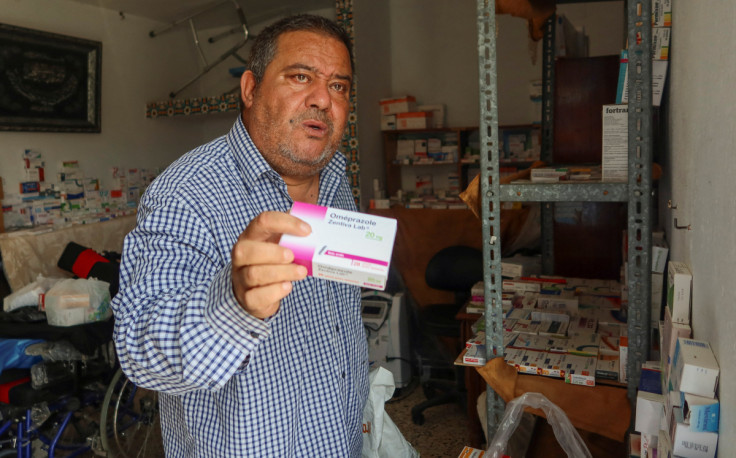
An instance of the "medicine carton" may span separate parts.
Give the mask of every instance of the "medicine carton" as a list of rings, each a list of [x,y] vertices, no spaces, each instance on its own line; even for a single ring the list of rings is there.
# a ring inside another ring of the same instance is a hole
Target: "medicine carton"
[[[283,234],[279,244],[294,251],[295,263],[306,266],[310,276],[378,290],[385,289],[397,226],[396,220],[377,216],[299,202],[295,202],[290,213],[308,223],[312,229],[311,235],[300,237]]]
[[[683,414],[681,408],[673,407],[670,435],[672,442],[672,451],[674,456],[682,457],[705,458],[711,458],[716,456],[716,452],[718,440],[718,433],[712,432],[701,432],[693,431],[689,425],[685,423]]]
[[[602,181],[609,182],[624,182],[628,181],[628,105],[603,105],[602,110]]]
[[[684,262],[674,261],[670,261],[668,265],[667,292],[667,303],[673,322],[686,324],[690,323],[689,317],[690,313],[690,296],[692,277],[690,270]]]
[[[684,338],[678,338],[671,375],[673,390],[711,398],[715,397],[719,376],[719,366],[708,342]]]
[[[712,432],[719,432],[719,415],[720,411],[719,400],[716,398],[710,398],[694,395],[687,393],[681,393],[682,399],[681,404],[683,407],[683,414],[686,420],[689,424],[691,430],[699,432],[703,431]]]
[[[652,11],[652,27],[671,27],[672,23],[672,0],[652,0],[651,13]]]
[[[397,130],[414,129],[424,129],[431,128],[433,113],[431,112],[405,112],[396,114],[396,126]]]
[[[382,99],[379,102],[381,109],[381,115],[387,115],[400,113],[414,111],[416,104],[416,99],[412,96],[408,95],[403,97]]]
[[[392,115],[382,115],[381,118],[381,129],[382,131],[387,130],[395,130],[396,128],[396,118],[395,114],[390,114]]]
[[[597,357],[588,357],[568,354],[564,356],[561,364],[562,368],[565,372],[565,381],[570,384],[588,386],[595,386],[595,376],[597,361]]]

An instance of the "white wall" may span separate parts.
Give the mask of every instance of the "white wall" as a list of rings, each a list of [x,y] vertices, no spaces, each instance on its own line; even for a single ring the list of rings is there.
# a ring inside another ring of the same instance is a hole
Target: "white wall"
[[[21,153],[28,148],[41,152],[46,163],[46,180],[55,180],[58,161],[67,160],[78,160],[86,175],[101,178],[105,187],[111,166],[152,168],[166,166],[177,157],[202,142],[206,138],[225,132],[223,128],[211,129],[207,126],[217,117],[227,117],[229,125],[234,117],[223,114],[182,118],[149,120],[145,118],[145,106],[147,102],[166,99],[168,93],[198,71],[197,61],[192,49],[188,44],[189,37],[176,31],[153,39],[148,37],[148,31],[162,25],[128,14],[124,20],[115,12],[63,0],[0,0],[2,23],[94,40],[102,42],[102,86],[101,104],[102,133],[95,134],[0,132],[0,172],[7,192],[17,192],[18,182],[22,180]]]
[[[373,180],[378,179],[381,183],[385,183],[385,174],[383,146],[380,130],[380,117],[378,101],[391,92],[391,81],[392,69],[391,62],[390,21],[389,0],[373,0],[369,2],[359,1],[354,3],[353,9],[355,44],[356,76],[358,95],[357,105],[360,170],[361,208],[365,209],[373,196]]]
[[[721,372],[719,393],[721,402],[719,457],[736,456],[736,372],[736,291],[733,286],[736,269],[736,206],[734,179],[736,173],[734,120],[736,116],[736,94],[733,90],[733,76],[736,72],[736,60],[729,51],[736,39],[736,3],[709,0],[704,2],[673,2],[673,17],[670,72],[668,85],[669,109],[666,118],[666,153],[663,159],[664,173],[660,203],[660,220],[665,227],[671,247],[671,259],[687,262],[693,274],[692,325],[695,338],[709,341],[720,364]],[[674,217],[680,225],[691,225],[691,230],[674,230]],[[677,210],[668,210],[665,203],[670,198]]]

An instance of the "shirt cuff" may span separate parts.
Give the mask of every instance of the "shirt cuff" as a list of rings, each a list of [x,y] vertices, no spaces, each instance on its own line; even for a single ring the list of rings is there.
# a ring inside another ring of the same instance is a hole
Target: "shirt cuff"
[[[270,337],[271,331],[268,323],[247,313],[240,305],[233,294],[231,274],[231,263],[227,263],[215,276],[208,292],[208,298],[205,310],[205,319],[215,332],[222,336],[235,348],[241,351],[244,357],[252,353],[260,342]]]

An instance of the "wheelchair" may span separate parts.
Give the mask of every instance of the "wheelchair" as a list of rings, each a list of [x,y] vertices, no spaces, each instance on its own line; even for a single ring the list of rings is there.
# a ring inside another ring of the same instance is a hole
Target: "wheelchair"
[[[44,322],[17,322],[0,320],[0,339],[41,339],[25,348],[25,353],[40,356],[42,360],[28,369],[4,369],[0,375],[0,458],[73,457],[79,456],[128,457],[163,456],[161,441],[157,393],[134,385],[123,373],[116,358],[112,341],[113,320],[67,327],[50,326]]]

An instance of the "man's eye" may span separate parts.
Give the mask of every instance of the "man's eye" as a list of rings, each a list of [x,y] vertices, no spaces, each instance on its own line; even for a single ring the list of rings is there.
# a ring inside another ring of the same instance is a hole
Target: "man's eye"
[[[298,82],[306,82],[310,79],[306,76],[308,75],[300,74],[298,74],[294,76],[294,79]]]
[[[347,90],[347,85],[346,85],[342,83],[335,83],[332,85],[334,90],[338,92],[346,92]]]

